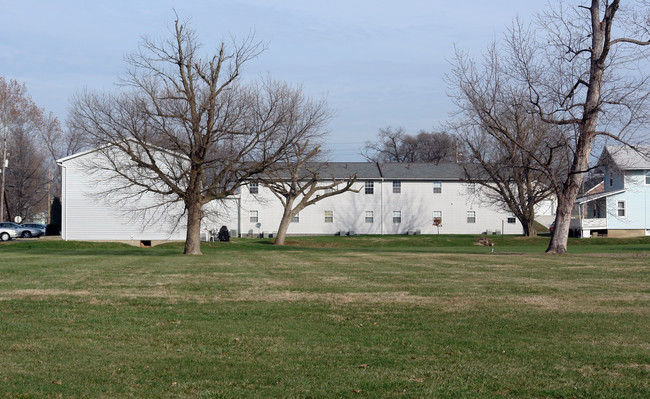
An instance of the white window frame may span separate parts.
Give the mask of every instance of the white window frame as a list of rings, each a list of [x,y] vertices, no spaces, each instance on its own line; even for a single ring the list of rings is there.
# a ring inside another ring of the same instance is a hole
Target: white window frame
[[[259,183],[255,182],[251,182],[250,184],[249,182],[249,193],[252,194],[258,194],[259,192]]]
[[[442,225],[443,219],[443,212],[441,211],[433,211],[433,218],[434,224],[436,219],[440,219],[440,223],[438,224]]]
[[[324,213],[324,222],[327,223],[333,223],[334,217],[334,212],[331,210],[325,210]]]
[[[433,193],[436,194],[441,194],[442,192],[442,181],[433,181]]]
[[[252,223],[258,223],[259,221],[259,211],[257,210],[250,210],[249,213],[249,221]]]
[[[392,192],[395,194],[400,194],[401,192],[401,181],[393,181],[392,184]]]
[[[617,217],[622,218],[626,218],[627,216],[627,211],[626,200],[617,200],[616,205],[616,213]],[[621,204],[623,205],[621,208]]]
[[[469,194],[475,194],[476,192],[476,183],[468,183],[467,187],[466,188],[466,193]]]
[[[298,214],[294,215],[290,222],[291,223],[299,223],[300,221],[300,213],[296,213]]]
[[[470,210],[471,211],[467,211],[467,223],[470,224],[475,224],[476,222],[476,211]]]
[[[507,218],[507,220],[506,220],[508,224],[516,224],[516,220],[517,221],[515,214],[514,216],[514,213],[508,213]]]
[[[374,223],[374,212],[372,211],[365,211],[365,223]]]
[[[400,224],[402,219],[401,212],[402,211],[393,211],[393,218],[392,216],[393,223],[398,224]]]
[[[650,170],[645,170],[644,177],[645,185],[650,185]]]
[[[365,184],[365,194],[369,195],[373,195],[374,193],[374,181],[366,181]]]

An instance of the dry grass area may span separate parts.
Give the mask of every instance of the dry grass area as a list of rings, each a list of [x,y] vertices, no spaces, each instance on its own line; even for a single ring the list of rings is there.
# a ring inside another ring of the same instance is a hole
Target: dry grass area
[[[0,394],[10,397],[394,397],[533,397],[646,398],[650,392],[650,266],[646,258],[633,253],[559,256],[500,254],[442,254],[423,251],[333,250],[320,248],[290,251],[269,249],[216,251],[199,258],[169,255],[160,250],[129,249],[115,254],[70,253],[53,256],[52,252],[24,254],[7,250],[0,259],[0,329],[5,343],[0,348]]]
[[[226,301],[301,302],[317,302],[340,305],[357,304],[433,306],[440,311],[453,311],[466,306],[484,305],[505,300],[512,304],[550,310],[577,312],[595,311],[614,312],[621,311],[619,303],[638,304],[626,307],[626,311],[650,316],[650,307],[641,306],[650,302],[647,280],[632,278],[608,278],[622,273],[631,276],[647,273],[650,269],[646,259],[627,255],[600,255],[596,257],[573,256],[553,257],[542,255],[445,255],[421,253],[378,254],[348,252],[324,259],[296,259],[296,254],[268,253],[261,260],[251,260],[236,271],[222,271],[215,262],[192,262],[190,269],[179,274],[171,265],[159,270],[154,265],[119,273],[98,273],[82,264],[64,271],[55,285],[84,286],[78,289],[49,287],[9,289],[0,290],[0,301],[19,299],[40,299],[71,296],[79,300],[98,301],[144,298],[161,298],[171,303],[186,302],[208,303]],[[518,288],[504,296],[488,294],[492,288],[503,287]],[[195,290],[191,287],[212,288]]]

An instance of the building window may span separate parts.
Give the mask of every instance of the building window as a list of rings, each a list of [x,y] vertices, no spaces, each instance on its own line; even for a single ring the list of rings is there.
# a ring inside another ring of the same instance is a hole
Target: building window
[[[393,223],[401,223],[401,211],[393,211]]]
[[[646,170],[645,173],[645,183],[646,185],[650,185],[650,170]]]
[[[610,172],[609,182],[609,186],[612,187],[613,185],[613,172]]]
[[[365,194],[374,194],[374,182],[370,181],[366,181],[365,186]]]
[[[514,214],[510,213],[507,217],[507,223],[511,224],[515,224],[516,222],[516,218]]]
[[[333,211],[329,210],[324,212],[324,219],[325,223],[333,223]]]
[[[365,222],[368,223],[373,223],[374,221],[374,215],[373,211],[366,211],[365,214]]]
[[[401,193],[401,181],[393,181],[392,184],[393,189],[393,193],[397,194]]]
[[[250,218],[249,218],[251,223],[257,223],[259,220],[258,215],[258,211],[256,210],[251,210],[250,213]]]
[[[443,225],[442,224],[442,211],[433,211],[433,224],[437,226]]]
[[[440,181],[434,181],[433,184],[433,193],[442,193],[442,182]]]
[[[299,223],[300,219],[299,213],[294,216],[293,217],[291,221],[291,223]]]
[[[467,223],[476,223],[476,212],[474,211],[467,211]]]
[[[259,192],[259,184],[256,182],[253,182],[249,183],[249,190],[250,194],[258,194]]]
[[[466,188],[467,195],[468,194],[474,194],[476,191],[476,183],[469,183]]]
[[[626,202],[623,200],[619,200],[621,201],[617,201],[617,216],[620,217],[626,217]]]

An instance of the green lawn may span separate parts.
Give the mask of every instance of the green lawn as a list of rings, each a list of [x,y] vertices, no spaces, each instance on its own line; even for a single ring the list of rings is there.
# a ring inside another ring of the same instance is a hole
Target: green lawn
[[[495,252],[473,244],[477,237],[426,236],[394,237],[324,237],[290,238],[288,247],[278,248],[261,239],[204,244],[204,257],[181,256],[182,244],[170,244],[148,249],[111,244],[35,240],[0,244],[0,397],[185,398],[349,397],[450,398],[650,398],[650,240],[577,240],[570,243],[570,256],[542,255],[549,238],[493,237]]]

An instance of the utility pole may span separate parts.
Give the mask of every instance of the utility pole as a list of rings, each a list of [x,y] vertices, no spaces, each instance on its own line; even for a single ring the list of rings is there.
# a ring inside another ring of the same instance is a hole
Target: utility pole
[[[0,221],[4,221],[5,205],[5,181],[7,153],[7,145],[8,127],[4,124],[3,145],[3,152],[1,170],[1,175],[0,198]]]
[[[51,174],[51,170],[48,170],[48,175],[47,196],[47,212],[48,210],[47,224],[51,224],[51,201],[52,203],[51,196],[51,182],[52,178]]]

